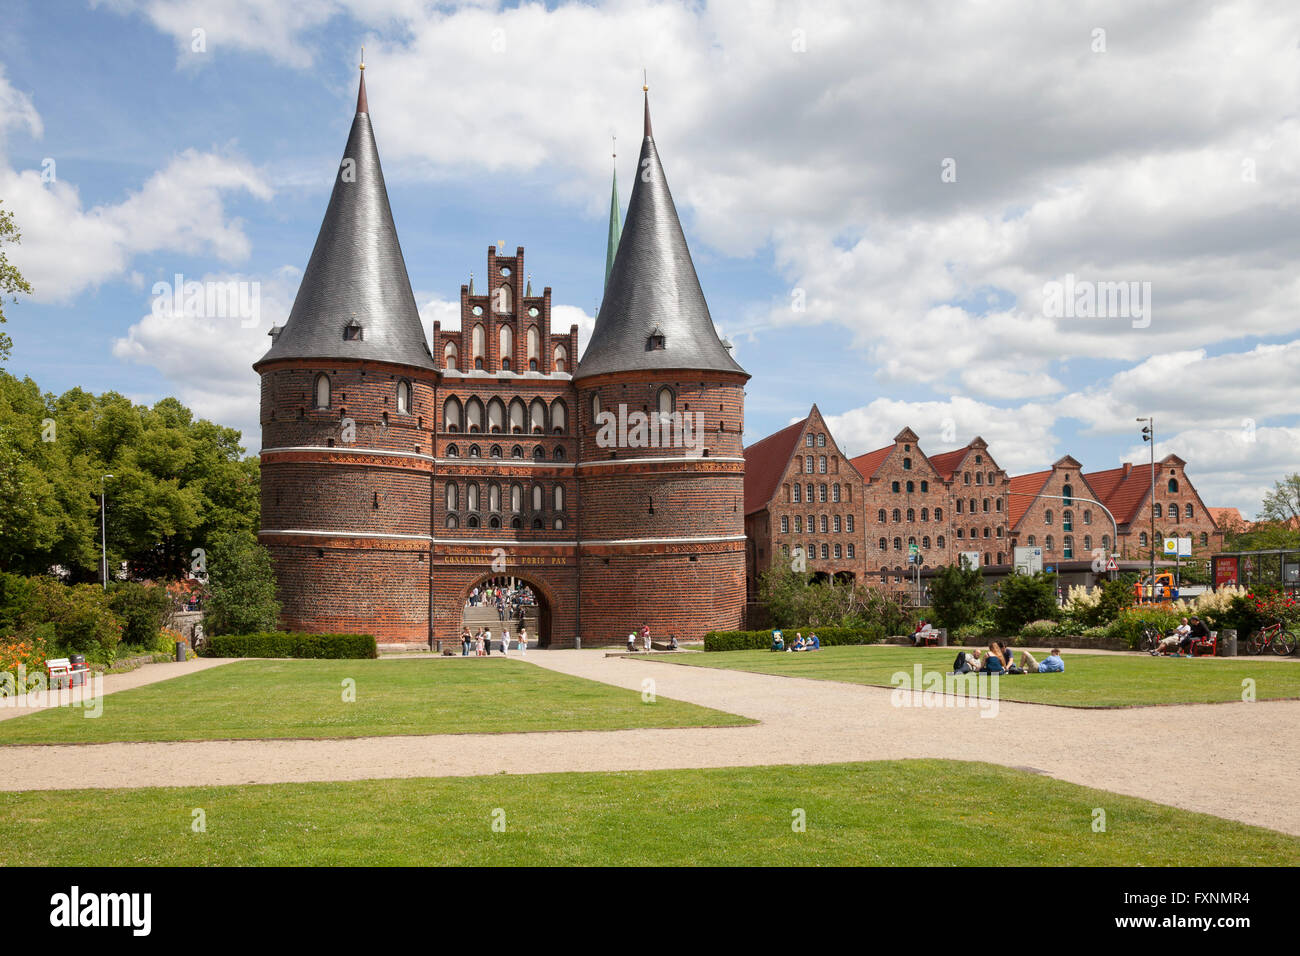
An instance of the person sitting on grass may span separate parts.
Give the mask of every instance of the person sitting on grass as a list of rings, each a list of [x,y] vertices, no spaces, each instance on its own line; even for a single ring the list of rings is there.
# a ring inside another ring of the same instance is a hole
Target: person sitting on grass
[[[806,647],[807,650],[817,651],[821,650],[820,641],[817,635],[813,632],[810,637]]]
[[[1065,667],[1058,648],[1053,648],[1048,656],[1040,663],[1027,651],[1022,652],[1020,663],[1021,669],[1027,673],[1064,673]]]
[[[797,632],[796,641],[792,648],[793,652],[799,652],[805,650],[807,646],[801,632]]]
[[[785,647],[782,630],[773,630],[772,637],[771,651],[775,652],[784,651]]]
[[[953,674],[966,674],[975,672],[980,669],[980,652],[977,650],[973,652],[959,651],[954,663]]]
[[[983,672],[991,674],[1002,674],[1005,670],[1005,663],[1000,644],[995,641],[990,643],[987,651],[983,657],[981,668]]]

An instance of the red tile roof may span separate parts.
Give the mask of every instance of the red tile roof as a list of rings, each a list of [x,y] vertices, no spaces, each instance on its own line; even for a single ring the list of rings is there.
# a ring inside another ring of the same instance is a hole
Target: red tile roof
[[[745,515],[750,514],[765,507],[772,498],[788,465],[801,433],[808,419],[800,420],[744,449],[745,465]]]
[[[1237,507],[1209,507],[1208,510],[1216,526],[1221,530],[1245,531],[1250,529],[1251,523],[1245,520]]]
[[[939,475],[946,481],[950,481],[955,470],[970,450],[970,445],[954,450],[929,457],[929,461]]]
[[[882,448],[872,451],[851,459],[851,463],[864,479],[869,481],[889,454],[896,446],[892,444]]]
[[[1008,496],[1008,517],[1010,530],[1014,531],[1034,500],[1033,496],[1039,494],[1046,485],[1053,472],[1052,468],[1047,470],[1011,477],[1009,481],[1009,491],[1013,493]]]
[[[1152,477],[1151,464],[1130,467],[1126,473],[1123,466],[1105,471],[1085,474],[1084,479],[1114,516],[1116,521],[1122,525],[1130,523],[1135,517],[1143,502],[1150,494]]]

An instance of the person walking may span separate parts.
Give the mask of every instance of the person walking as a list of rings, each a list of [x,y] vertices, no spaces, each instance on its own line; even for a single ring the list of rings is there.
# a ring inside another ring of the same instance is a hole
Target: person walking
[[[519,639],[518,648],[522,657],[526,656],[528,637],[526,628],[521,628],[519,632]]]
[[[503,656],[508,657],[508,652],[510,640],[510,635],[508,629],[503,629],[502,638],[502,646],[501,648]]]
[[[641,636],[645,651],[648,652],[652,650],[651,643],[650,630],[646,624],[643,624],[641,630]]]

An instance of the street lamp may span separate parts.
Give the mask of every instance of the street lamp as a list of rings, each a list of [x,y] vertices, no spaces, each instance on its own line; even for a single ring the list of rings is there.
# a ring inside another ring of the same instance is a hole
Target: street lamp
[[[1154,599],[1155,591],[1155,527],[1154,510],[1156,490],[1156,476],[1154,464],[1155,441],[1154,434],[1154,417],[1138,417],[1135,421],[1148,423],[1142,429],[1143,442],[1150,442],[1151,499],[1149,504],[1150,526],[1150,565],[1148,586],[1152,589],[1150,593]]]
[[[108,574],[106,550],[106,515],[105,492],[105,480],[117,477],[112,474],[104,474],[101,478],[101,529],[102,569],[103,590],[107,590],[107,580]]]

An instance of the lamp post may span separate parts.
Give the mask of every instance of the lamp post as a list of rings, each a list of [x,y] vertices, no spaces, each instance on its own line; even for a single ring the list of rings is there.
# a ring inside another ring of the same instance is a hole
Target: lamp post
[[[114,474],[104,474],[101,478],[101,558],[103,590],[107,590],[107,582],[108,572],[106,550],[106,504],[105,489],[106,479],[115,478]]]
[[[1150,557],[1148,585],[1151,589],[1150,593],[1153,600],[1155,595],[1155,524],[1154,513],[1156,480],[1154,462],[1155,441],[1154,436],[1154,417],[1139,417],[1135,421],[1148,423],[1142,429],[1143,442],[1150,442],[1151,498],[1149,504],[1150,526]]]

